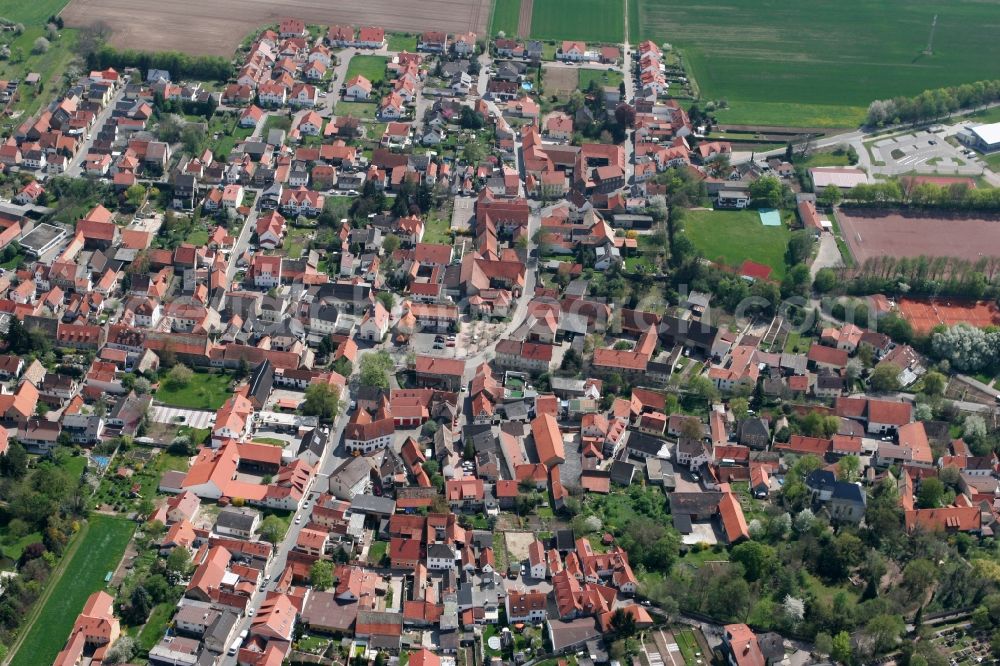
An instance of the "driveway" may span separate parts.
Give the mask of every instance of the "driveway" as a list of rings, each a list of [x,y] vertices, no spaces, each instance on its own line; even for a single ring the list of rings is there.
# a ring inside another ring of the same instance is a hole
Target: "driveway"
[[[176,425],[187,425],[199,429],[211,428],[216,412],[172,407],[161,405],[153,405],[150,410],[150,417],[153,422]]]
[[[810,276],[814,279],[819,270],[823,268],[837,268],[843,266],[842,258],[834,236],[830,233],[822,233],[820,236],[817,254],[810,268]]]

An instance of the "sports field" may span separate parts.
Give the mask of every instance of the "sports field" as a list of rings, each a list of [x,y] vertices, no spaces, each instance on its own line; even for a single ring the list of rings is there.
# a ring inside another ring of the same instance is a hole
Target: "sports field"
[[[974,262],[983,257],[1000,257],[1000,222],[983,218],[953,216],[907,215],[860,209],[841,209],[836,213],[842,234],[858,264],[863,265],[867,260],[885,256],[892,257],[950,257]]]
[[[52,663],[63,646],[78,615],[90,594],[104,588],[105,575],[117,567],[135,528],[135,524],[127,520],[94,514],[89,520],[85,533],[76,538],[81,540],[65,566],[64,572],[53,588],[12,660],[9,666],[34,666]]]
[[[785,253],[791,234],[787,226],[769,227],[763,226],[757,211],[730,211],[692,210],[686,212],[684,219],[684,232],[698,251],[707,259],[737,267],[747,259],[770,266],[774,270],[773,277],[779,281],[785,274]]]
[[[623,0],[534,0],[531,24],[531,36],[536,39],[553,40],[580,40],[588,42],[599,42],[618,43],[624,39]]]
[[[495,0],[491,22],[490,34],[495,37],[499,32],[503,32],[506,36],[512,38],[516,37],[517,33],[519,17],[521,9],[521,0]]]
[[[787,0],[669,3],[664,0],[633,0],[630,4],[630,26],[638,29],[640,38],[680,47],[705,100],[727,99],[733,110],[718,114],[720,122],[810,126],[851,126],[858,122],[872,99],[916,94],[925,89],[995,78],[1000,72],[1000,41],[997,37],[997,19],[1000,14],[1000,0],[956,0],[943,4],[935,0],[814,0],[806,3]],[[939,16],[932,56],[923,55],[935,13]]]

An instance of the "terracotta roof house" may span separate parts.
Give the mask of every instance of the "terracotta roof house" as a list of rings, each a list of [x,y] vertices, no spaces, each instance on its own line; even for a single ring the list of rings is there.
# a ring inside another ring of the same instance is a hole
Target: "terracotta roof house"
[[[549,467],[560,464],[565,463],[565,450],[562,436],[555,418],[548,414],[541,414],[534,419],[531,424],[531,429],[537,455],[540,462]]]

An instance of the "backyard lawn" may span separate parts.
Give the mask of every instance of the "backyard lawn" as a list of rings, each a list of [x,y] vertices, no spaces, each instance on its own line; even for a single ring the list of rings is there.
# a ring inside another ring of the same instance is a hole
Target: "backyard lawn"
[[[373,103],[357,102],[338,100],[336,103],[335,111],[338,116],[348,115],[363,120],[374,120],[377,110],[377,104]],[[380,140],[381,136],[375,138]]]
[[[389,51],[400,52],[398,51],[416,52],[417,38],[416,34],[401,33],[391,33],[387,35],[387,47]]]
[[[351,58],[347,71],[345,83],[359,74],[369,80],[372,84],[376,84],[385,79],[387,58],[383,56],[365,55],[356,55]]]
[[[216,373],[196,372],[191,380],[185,386],[174,388],[168,388],[162,380],[153,397],[159,402],[171,406],[192,409],[202,409],[215,410],[219,408],[232,393],[230,387],[231,379],[229,375]]]
[[[621,72],[616,70],[612,71],[591,69],[588,68],[579,70],[579,89],[586,90],[590,87],[592,81],[596,81],[598,85],[617,87],[623,82],[623,76]]]
[[[210,119],[208,131],[211,138],[210,146],[215,156],[224,160],[239,142],[245,140],[253,134],[253,128],[238,127],[238,116],[222,116],[217,114]]]
[[[368,562],[373,565],[377,565],[381,562],[387,551],[388,547],[388,542],[376,540],[370,545],[368,553]]]
[[[452,239],[450,232],[450,221],[439,215],[431,215],[427,220],[424,237],[422,242],[427,243],[452,244]]]
[[[90,594],[104,588],[106,574],[117,567],[135,528],[133,521],[93,514],[76,539],[78,544],[58,579],[51,582],[54,587],[36,616],[24,640],[11,661],[9,666],[33,666],[52,663],[61,649],[78,615]]]
[[[792,232],[785,226],[767,227],[762,225],[757,210],[733,211],[689,210],[684,219],[685,233],[697,249],[709,260],[722,262],[737,268],[746,259],[771,266],[774,271],[772,277],[779,281],[785,274],[785,252]]]

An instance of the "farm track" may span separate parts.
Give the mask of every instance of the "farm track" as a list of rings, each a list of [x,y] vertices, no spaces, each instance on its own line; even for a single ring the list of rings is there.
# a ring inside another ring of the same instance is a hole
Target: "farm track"
[[[524,39],[530,37],[532,16],[533,10],[533,0],[521,0],[518,28],[518,37]]]

